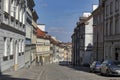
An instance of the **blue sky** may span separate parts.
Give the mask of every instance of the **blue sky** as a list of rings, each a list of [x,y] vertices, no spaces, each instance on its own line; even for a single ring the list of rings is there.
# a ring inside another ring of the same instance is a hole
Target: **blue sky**
[[[40,24],[45,24],[46,26],[46,30],[48,33],[49,34],[56,37],[57,39],[62,41],[65,42],[70,42],[71,40],[71,36],[73,33],[74,28],[76,27],[76,23],[79,19],[79,18],[82,14],[84,12],[91,12],[92,10],[92,5],[94,4],[98,4],[98,0],[34,0],[36,5],[35,8],[37,12],[39,17],[38,22]]]

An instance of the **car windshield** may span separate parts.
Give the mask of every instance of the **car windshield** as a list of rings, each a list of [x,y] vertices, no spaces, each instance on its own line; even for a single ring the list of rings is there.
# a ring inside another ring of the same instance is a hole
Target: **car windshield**
[[[115,61],[114,63],[113,61],[113,65],[115,65],[120,66],[120,62]]]

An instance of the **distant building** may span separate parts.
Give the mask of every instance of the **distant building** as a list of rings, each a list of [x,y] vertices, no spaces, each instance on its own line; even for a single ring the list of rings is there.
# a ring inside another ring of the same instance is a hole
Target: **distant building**
[[[99,4],[98,8],[96,9],[92,12],[93,18],[93,46],[94,44],[93,49],[93,60],[97,60],[102,61],[104,60],[104,7],[102,2],[101,4],[101,0],[98,1],[100,1]]]
[[[69,43],[64,43],[65,47],[64,48],[65,51],[64,56],[64,60],[67,61],[71,62],[72,60],[72,43],[71,43],[67,42]]]
[[[82,18],[81,16],[78,23],[77,21],[77,26],[75,27],[73,35],[71,36],[72,38],[72,61],[73,65],[77,65],[90,64],[93,60],[93,56],[92,58],[93,54],[93,17],[91,13],[85,12],[84,14],[83,12]],[[96,8],[95,6],[94,9]]]
[[[37,35],[36,48],[36,62],[39,64],[44,65],[42,64],[47,64],[51,62],[51,55],[52,53],[50,49],[51,45],[50,44],[49,36],[43,31],[38,28],[37,29]]]
[[[59,41],[54,37],[52,36],[48,39],[50,39],[51,46],[52,56],[52,61],[53,63],[58,62],[60,61],[58,60],[61,60],[59,55],[61,54],[60,48],[59,45]]]
[[[79,65],[83,64],[83,59],[85,52],[85,42],[87,41],[84,41],[88,39],[85,39],[86,34],[85,36],[86,31],[85,33],[86,29],[86,25],[85,22],[88,17],[90,14],[91,13],[84,13],[82,17],[81,16],[78,23],[77,21],[77,25],[74,30],[74,34],[72,36],[72,52],[73,64],[78,66]]]

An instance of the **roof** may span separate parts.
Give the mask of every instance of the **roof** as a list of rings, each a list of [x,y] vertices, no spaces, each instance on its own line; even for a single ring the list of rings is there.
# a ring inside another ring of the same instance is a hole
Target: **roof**
[[[55,45],[58,45],[60,43],[58,42],[60,41],[56,40],[49,35],[45,32],[38,28],[37,29],[37,34],[36,32],[37,38],[40,38],[50,40],[51,43]]]
[[[50,42],[56,45],[60,42],[56,40],[50,36],[49,38]]]
[[[47,33],[43,31],[38,28],[37,29],[37,34],[36,34],[38,38],[45,38],[46,34]]]

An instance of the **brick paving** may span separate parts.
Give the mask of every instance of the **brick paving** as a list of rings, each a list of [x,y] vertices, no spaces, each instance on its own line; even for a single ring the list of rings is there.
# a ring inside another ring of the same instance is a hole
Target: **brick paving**
[[[120,80],[120,77],[110,77],[102,76],[98,73],[91,73],[89,72],[89,68],[87,67],[74,67],[70,65],[66,65],[62,66],[64,65],[54,64],[47,64],[49,65],[40,66],[42,65],[38,66],[33,66],[29,68],[23,68],[17,71],[11,72],[13,71],[5,73],[0,76],[0,80]]]

